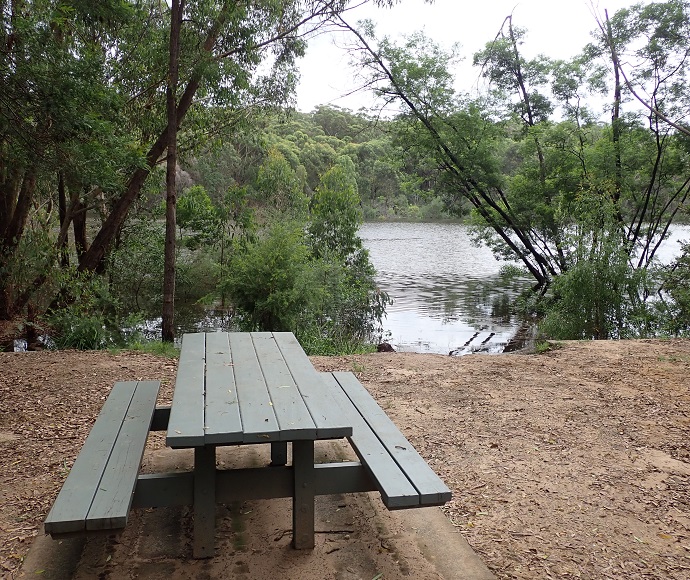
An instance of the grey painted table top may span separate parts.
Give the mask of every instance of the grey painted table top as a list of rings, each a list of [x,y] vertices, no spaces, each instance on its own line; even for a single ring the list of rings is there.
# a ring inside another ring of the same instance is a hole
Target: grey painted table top
[[[330,388],[315,369],[292,333],[282,332],[230,333],[217,332],[184,334],[166,440],[168,446],[175,448],[337,438],[351,436],[352,428],[343,416]]]

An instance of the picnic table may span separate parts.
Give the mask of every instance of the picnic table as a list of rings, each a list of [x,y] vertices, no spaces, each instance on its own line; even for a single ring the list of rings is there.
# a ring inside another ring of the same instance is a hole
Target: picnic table
[[[171,407],[154,407],[158,383],[116,383],[46,520],[45,530],[53,536],[122,530],[131,507],[193,505],[194,523],[193,554],[198,558],[214,556],[215,505],[247,500],[293,497],[293,547],[314,548],[314,505],[315,495],[369,491],[378,491],[389,510],[442,504],[450,500],[450,491],[415,450],[351,372],[318,373],[291,332],[226,333],[225,332],[184,334]],[[149,430],[166,430],[166,444],[173,449],[194,449],[193,472],[145,474],[138,473]],[[263,467],[219,470],[216,465],[217,446],[271,444],[271,464]],[[347,438],[361,461],[315,463],[316,441]],[[73,507],[75,498],[79,498],[78,510]],[[292,461],[289,465],[288,444]]]

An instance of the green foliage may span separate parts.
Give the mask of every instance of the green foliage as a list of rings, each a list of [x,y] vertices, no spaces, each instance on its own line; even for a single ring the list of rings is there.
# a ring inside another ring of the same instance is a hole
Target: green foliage
[[[106,329],[103,317],[96,315],[90,315],[71,309],[64,309],[51,318],[51,323],[57,332],[52,339],[56,349],[98,350],[108,347],[110,336]]]
[[[683,243],[680,256],[670,265],[661,269],[661,285],[660,300],[654,303],[661,320],[660,324],[661,332],[673,336],[690,336],[690,244]]]
[[[136,331],[127,330],[135,327],[139,320],[136,315],[118,316],[117,304],[101,278],[85,274],[67,273],[70,291],[76,300],[65,306],[59,307],[48,315],[47,321],[52,330],[50,338],[54,347],[60,349],[95,350],[124,344],[135,338]]]
[[[542,354],[563,348],[561,344],[557,342],[547,341],[538,341],[535,346],[536,354]]]
[[[346,169],[355,179],[362,212],[369,219],[446,219],[450,217],[438,196],[443,193],[443,185],[438,179],[439,168],[431,159],[419,157],[403,143],[398,143],[392,131],[396,122],[383,119],[373,119],[362,113],[355,113],[335,107],[319,107],[312,114],[273,115],[256,121],[253,128],[246,127],[236,133],[220,147],[199,152],[193,163],[192,173],[196,182],[205,185],[216,205],[220,202],[227,187],[247,187],[260,216],[268,206],[282,211],[291,205],[291,200],[303,201],[297,193],[298,188],[310,198],[321,187],[323,176],[335,166],[344,166],[346,156],[353,164]]]
[[[137,203],[164,155],[167,133],[165,84],[168,77],[170,6],[164,2],[105,0],[96,4],[82,1],[62,3],[30,1],[4,6],[0,34],[3,51],[0,67],[0,205],[0,318],[9,320],[25,311],[29,300],[43,308],[53,300],[37,296],[43,287],[56,293],[67,289],[51,287],[67,257],[79,260],[80,271],[102,272],[131,211],[141,210]],[[180,36],[179,83],[176,94],[180,152],[194,151],[228,131],[249,124],[248,119],[287,102],[296,87],[295,59],[304,54],[304,39],[310,27],[319,28],[324,17],[345,8],[341,3],[310,2],[272,1],[249,3],[201,2],[185,3]],[[206,235],[208,201],[194,189],[180,205],[180,225]],[[23,242],[35,229],[52,241],[53,246],[35,270],[26,270],[25,279],[9,278],[26,259],[27,246]],[[229,185],[245,186],[247,181],[226,182],[222,170],[208,178],[211,187],[224,180],[218,190],[208,187],[209,197],[217,202]],[[256,177],[256,164],[246,163],[246,156],[237,154],[232,177]],[[65,235],[74,223],[87,217],[89,225],[100,224],[74,243]],[[293,209],[306,204],[292,193],[303,193],[290,187],[287,200]],[[52,211],[61,219],[34,220],[32,214]],[[244,133],[247,148],[263,149]],[[131,286],[138,283],[131,274],[130,279],[114,285]]]
[[[162,286],[164,262],[163,252],[165,236],[165,226],[162,221],[142,215],[140,219],[132,220],[127,223],[121,234],[117,248],[111,252],[109,261],[110,291],[116,302],[119,316],[123,316],[131,312],[139,313],[143,318],[155,318],[159,315],[162,304]],[[193,304],[214,291],[217,281],[215,257],[212,251],[212,246],[201,246],[197,243],[187,247],[179,247],[176,272],[176,300],[181,304]],[[215,222],[199,223],[199,228],[209,237]]]
[[[121,234],[118,246],[111,253],[109,261],[109,272],[111,279],[110,290],[124,310],[131,312],[143,312],[150,316],[160,311],[162,296],[162,286],[164,262],[164,246],[165,236],[164,223],[151,217],[142,216],[127,223]]]
[[[197,236],[210,237],[204,234],[213,233],[208,231],[208,225],[213,223],[214,208],[211,200],[204,187],[196,185],[184,191],[182,195],[178,198],[176,208],[176,220],[181,233],[183,229],[191,229]]]
[[[216,255],[206,249],[196,252],[181,251],[177,260],[176,285],[175,291],[176,297],[180,304],[189,305],[204,302],[208,295],[215,292],[218,282]]]
[[[561,339],[595,339],[628,338],[646,336],[645,322],[646,310],[639,297],[644,293],[644,271],[635,271],[630,267],[626,253],[612,246],[586,260],[581,260],[570,269],[556,278],[552,286],[553,296],[551,304],[547,306],[547,315],[540,324],[540,332],[548,338]]]
[[[169,358],[175,358],[179,357],[180,349],[178,346],[171,342],[155,340],[146,341],[137,340],[129,343],[121,350],[132,350]]]
[[[444,205],[443,201],[439,198],[432,198],[429,203],[420,207],[419,210],[421,219],[427,221],[435,221],[447,219],[450,217]]]
[[[441,169],[435,185],[450,213],[465,216],[470,207],[476,241],[488,245],[500,260],[520,260],[536,283],[537,296],[522,303],[529,311],[546,312],[543,329],[562,338],[593,338],[647,336],[659,330],[659,301],[653,305],[655,252],[688,198],[687,130],[683,121],[690,113],[689,88],[690,4],[681,0],[672,0],[646,5],[638,4],[616,13],[609,22],[600,22],[595,42],[573,61],[552,61],[544,56],[529,60],[522,55],[526,32],[514,26],[512,17],[507,18],[498,36],[473,58],[489,88],[483,100],[472,100],[453,91],[454,50],[446,51],[422,34],[413,34],[399,44],[387,38],[376,41],[370,23],[352,31],[360,40],[357,53],[373,87],[387,104],[395,100],[406,109],[395,121],[396,145]],[[602,124],[587,109],[587,99],[607,93],[622,96],[610,104],[615,117],[610,125]],[[394,208],[397,198],[380,200]],[[538,300],[554,285],[547,301]]]
[[[304,186],[296,173],[282,154],[275,149],[268,151],[268,156],[259,169],[256,181],[256,188],[260,201],[270,208],[297,217],[304,215],[307,207],[307,199],[303,192]]]
[[[230,275],[225,278],[222,283],[223,290],[229,295],[242,320],[241,325],[245,330],[262,330],[283,331],[292,330],[298,326],[301,316],[312,299],[306,280],[309,275],[308,261],[309,251],[302,237],[301,224],[292,222],[281,222],[273,225],[263,236],[248,244],[245,251],[234,256],[230,266]]]
[[[308,229],[312,251],[317,258],[330,254],[334,254],[345,259],[361,248],[361,241],[356,235],[362,220],[362,213],[359,206],[360,200],[357,189],[354,165],[349,157],[344,156],[339,158],[338,163],[322,176],[320,185],[311,201],[311,220]]]
[[[180,118],[180,150],[193,152],[192,183],[178,200],[179,249],[178,296],[191,303],[218,293],[230,292],[247,326],[293,328],[317,350],[346,349],[373,336],[388,299],[376,291],[371,264],[355,233],[364,215],[369,219],[439,219],[470,216],[478,240],[488,245],[498,258],[520,260],[542,294],[555,281],[549,300],[527,299],[524,307],[547,314],[543,328],[572,337],[642,336],[650,333],[687,334],[687,265],[683,259],[662,274],[660,298],[650,302],[655,290],[654,256],[659,243],[688,200],[688,138],[680,120],[689,116],[690,10],[685,0],[635,5],[615,13],[581,55],[569,61],[523,57],[526,33],[507,18],[501,33],[473,57],[490,91],[477,100],[454,92],[453,68],[458,59],[455,47],[445,50],[419,32],[398,43],[384,38],[372,51],[358,51],[379,95],[408,107],[395,119],[382,119],[325,105],[308,114],[270,112],[288,99],[295,82],[294,62],[304,50],[302,37],[283,33],[325,3],[288,1],[252,3],[187,3],[181,36],[180,92],[191,90],[191,105]],[[167,73],[169,7],[165,3],[111,1],[63,4],[32,2],[0,24],[5,59],[0,63],[0,167],[0,250],[0,317],[23,316],[29,302],[41,311],[72,290],[90,309],[74,306],[55,312],[54,319],[69,344],[97,344],[110,341],[108,328],[126,311],[152,315],[160,306],[163,244],[162,225],[147,210],[160,199],[154,167],[162,157],[166,122],[163,83]],[[79,289],[67,260],[91,272],[102,268],[66,235],[77,216],[92,216],[88,224],[105,224],[86,253],[115,249],[107,264],[108,298],[93,304],[100,291]],[[602,123],[586,107],[591,96],[611,95],[623,92],[612,124]],[[133,202],[147,187],[156,190],[148,204]],[[366,23],[360,39],[374,45],[373,28]],[[627,72],[627,82],[618,87],[612,73]],[[264,66],[265,49],[270,49],[271,66]]]
[[[272,223],[259,235],[236,248],[221,286],[222,291],[232,302],[240,318],[242,328],[249,330],[292,330],[310,353],[356,352],[372,341],[378,332],[389,298],[376,288],[373,268],[357,234],[361,218],[351,160],[346,158],[324,175],[322,183],[313,200],[311,222],[278,220]]]

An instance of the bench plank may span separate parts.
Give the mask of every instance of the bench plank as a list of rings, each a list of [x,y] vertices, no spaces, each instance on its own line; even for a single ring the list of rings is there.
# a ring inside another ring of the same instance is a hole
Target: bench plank
[[[105,530],[123,528],[126,524],[149,430],[152,420],[160,384],[158,381],[142,381],[137,384],[128,409],[87,516],[86,530]]]
[[[294,381],[299,387],[300,393],[316,426],[318,439],[349,437],[353,431],[348,419],[342,415],[330,391],[324,388],[323,378],[321,374],[317,372],[299,343],[291,332],[274,332],[273,335],[287,364]]]
[[[84,531],[86,527],[86,518],[121,425],[130,403],[136,386],[136,382],[121,382],[115,384],[103,406],[50,511],[44,525],[46,533],[64,533]]]
[[[334,372],[333,376],[375,434],[411,482],[419,492],[422,505],[442,505],[451,499],[451,493],[448,488],[404,436],[366,389],[351,372]]]
[[[349,440],[367,471],[371,476],[379,491],[386,506],[392,508],[414,507],[420,505],[420,499],[418,491],[408,480],[398,465],[341,388],[332,373],[321,373],[322,380],[330,384],[336,400],[336,404],[343,416],[352,426],[353,432]]]
[[[131,502],[145,443],[155,410],[155,405],[160,383],[156,381],[124,381],[115,383],[94,424],[68,476],[45,521],[45,532],[54,535],[84,532],[88,530],[111,529],[124,527]]]
[[[257,355],[259,359],[273,408],[281,430],[281,439],[289,441],[297,439],[314,439],[316,435],[316,426],[298,390],[288,367],[283,358],[272,333],[257,333],[251,335]]]
[[[230,333],[229,338],[234,364],[233,368],[244,431],[243,443],[251,443],[270,442],[279,440],[279,431],[278,424],[260,364],[250,334],[240,333]]]
[[[180,448],[204,444],[204,409],[205,405],[204,392],[205,364],[205,333],[192,333],[184,335],[182,348],[179,361],[171,411],[166,439],[166,444],[173,448]]]
[[[229,443],[242,443],[242,428],[237,391],[233,369],[233,362],[227,333],[217,333],[206,334],[206,387],[205,440],[206,444]]]

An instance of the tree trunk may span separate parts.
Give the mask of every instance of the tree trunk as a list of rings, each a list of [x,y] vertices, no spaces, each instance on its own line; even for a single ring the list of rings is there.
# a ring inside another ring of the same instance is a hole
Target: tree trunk
[[[619,204],[622,186],[622,171],[621,148],[620,140],[621,136],[621,130],[620,107],[622,99],[622,89],[620,75],[620,64],[616,48],[611,25],[609,18],[608,11],[605,10],[606,22],[606,29],[607,41],[609,45],[614,73],[614,98],[612,110],[611,122],[615,161],[615,179],[613,200],[616,205],[616,214],[618,221],[622,224],[623,220]]]
[[[177,113],[176,98],[178,78],[179,52],[179,40],[181,24],[181,11],[180,0],[172,0],[171,13],[168,81],[166,94],[167,100],[167,115],[168,133],[166,179],[166,223],[165,256],[163,291],[162,331],[162,341],[171,342],[175,339],[174,318],[176,217],[176,176],[177,154]]]
[[[88,249],[88,244],[86,228],[87,218],[87,210],[84,204],[80,201],[76,201],[74,204],[73,217],[72,215],[75,246],[76,251],[79,261],[84,254],[85,254]]]
[[[67,203],[65,187],[64,176],[62,172],[59,172],[58,177],[58,196],[59,218],[61,229],[65,227],[65,222],[67,218]],[[69,267],[68,239],[66,235],[60,243],[58,250],[60,254],[60,263],[63,268]]]
[[[3,228],[0,232],[0,269],[7,267],[10,260],[23,235],[24,229],[27,221],[36,183],[36,170],[32,168],[23,173],[21,180],[17,179],[12,180],[16,187],[11,190],[7,188],[3,194],[4,207],[12,211],[3,216],[2,224]],[[14,296],[15,288],[9,276],[4,275],[0,277],[0,320],[11,320],[17,313],[19,307]]]
[[[136,169],[132,175],[123,194],[115,203],[110,213],[87,251],[80,260],[78,271],[96,271],[99,265],[103,260],[125,220],[132,205],[139,196],[142,188],[152,169],[156,164],[168,145],[168,137],[171,127],[167,125],[150,149],[146,157],[146,167]],[[202,78],[202,72],[197,72],[190,79],[181,97],[177,108],[175,129],[180,126],[194,99]],[[217,19],[204,42],[203,50],[208,53],[212,51],[222,27],[227,17],[227,4],[224,4]]]

